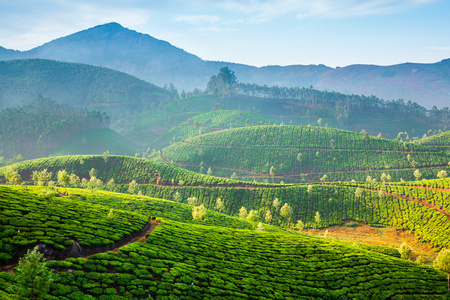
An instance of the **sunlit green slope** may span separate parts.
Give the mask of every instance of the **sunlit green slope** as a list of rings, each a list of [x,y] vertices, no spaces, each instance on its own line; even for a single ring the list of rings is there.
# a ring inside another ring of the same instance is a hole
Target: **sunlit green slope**
[[[16,188],[0,186],[1,203],[11,203],[9,207],[0,207],[2,229],[7,226],[11,237],[1,236],[2,240],[10,238],[16,240],[22,233],[29,246],[38,241],[28,241],[38,219],[49,219],[42,226],[43,243],[57,243],[59,236],[51,234],[58,224],[63,228],[78,228],[80,237],[87,236],[86,230],[96,229],[94,233],[101,236],[103,225],[120,226],[118,216],[125,222],[135,222],[140,216],[136,214],[155,216],[161,223],[146,235],[146,241],[128,244],[118,250],[95,254],[86,258],[71,258],[61,261],[50,261],[47,265],[58,273],[51,287],[47,299],[142,299],[150,297],[157,299],[175,298],[180,299],[204,299],[209,298],[232,299],[271,299],[272,297],[302,299],[354,299],[370,298],[387,299],[445,299],[447,294],[446,277],[430,267],[397,258],[395,252],[385,249],[388,255],[380,253],[378,248],[361,248],[354,244],[328,239],[316,238],[290,232],[262,232],[244,229],[249,223],[208,211],[204,222],[194,222],[188,213],[189,205],[151,198],[96,191],[69,189],[69,193],[80,194],[75,198],[47,196],[43,198],[35,193],[43,188],[36,188],[26,191]],[[0,295],[9,291],[8,286],[14,284],[13,273],[0,273]],[[62,207],[76,205],[77,211],[84,218],[77,220],[70,209],[58,209]],[[107,215],[108,207],[122,206],[129,213],[113,208],[114,217],[110,220]],[[64,231],[57,231],[64,238]],[[106,235],[110,229],[104,228]]]
[[[171,129],[155,140],[155,147],[164,147],[176,142],[180,141],[202,134],[225,129],[258,125],[271,125],[278,121],[261,115],[242,111],[230,110],[218,110],[193,117],[179,124],[178,126]]]
[[[250,180],[257,180],[294,182],[302,179],[316,181],[326,175],[325,181],[352,180],[363,181],[368,176],[379,179],[382,173],[388,173],[394,181],[414,179],[413,172],[419,168],[425,178],[435,178],[438,171],[442,169],[450,170],[448,164],[450,158],[447,154],[419,145],[380,138],[353,132],[336,129],[319,127],[285,126],[257,126],[224,130],[206,134],[188,139],[170,146],[162,150],[159,160],[173,163],[187,169],[205,172],[209,167],[214,175],[228,177],[234,173],[241,179]],[[273,166],[275,176],[272,180],[270,170]]]

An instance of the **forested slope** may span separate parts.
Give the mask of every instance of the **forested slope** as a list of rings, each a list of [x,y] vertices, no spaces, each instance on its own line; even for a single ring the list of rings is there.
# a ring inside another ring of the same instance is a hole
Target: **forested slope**
[[[0,61],[0,108],[20,106],[28,104],[39,95],[57,100],[58,103],[78,107],[98,106],[103,104],[116,105],[122,103],[138,103],[142,109],[154,102],[166,101],[171,97],[166,90],[127,74],[105,68],[82,64],[40,59],[24,59],[20,60]]]
[[[72,107],[58,104],[53,100],[39,97],[32,103],[21,107],[4,109],[0,111],[0,155],[8,159],[14,158],[19,154],[28,159],[37,157],[48,156],[60,145],[74,135],[82,131],[89,130],[103,129],[108,127],[110,122],[108,116],[97,111],[89,111],[85,109]]]

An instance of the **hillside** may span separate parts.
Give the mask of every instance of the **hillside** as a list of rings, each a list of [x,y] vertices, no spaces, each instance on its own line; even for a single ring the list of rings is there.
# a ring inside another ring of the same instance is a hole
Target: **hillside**
[[[51,60],[37,59],[25,59],[21,60],[0,61],[0,108],[21,106],[28,104],[40,94],[45,98],[52,98],[60,104],[65,104],[71,106],[95,109],[100,109],[107,112],[121,110],[124,118],[126,110],[132,113],[136,110],[148,109],[152,103],[158,103],[170,99],[169,93],[165,90],[149,83],[127,74],[100,67],[96,67],[84,64],[60,62]]]
[[[432,147],[446,151],[450,148],[450,132],[446,131],[435,135],[423,138],[414,142],[415,144]]]
[[[88,130],[80,132],[73,136],[55,149],[52,154],[56,156],[67,155],[85,155],[92,154],[90,155],[101,154],[107,151],[113,155],[135,155],[137,147],[121,135],[114,131],[108,128],[104,129]]]
[[[430,109],[434,105],[441,108],[449,105],[449,94],[450,88],[448,75],[450,71],[450,59],[431,64],[408,63],[391,66],[354,65],[335,69],[321,65],[268,66],[259,68],[246,65],[223,62],[204,61],[198,57],[168,43],[126,28],[116,23],[109,23],[81,31],[55,40],[30,50],[21,52],[4,49],[0,52],[0,60],[28,58],[39,58],[54,59],[62,61],[83,63],[106,67],[130,74],[161,86],[172,82],[179,90],[191,90],[205,87],[210,76],[223,67],[230,67],[243,82],[269,85],[309,87],[313,86],[321,90],[336,91],[348,94],[373,95],[389,100],[394,99],[401,99],[414,101]]]
[[[70,173],[74,173],[81,178],[90,178],[89,173],[93,167],[98,175],[94,176],[105,182],[113,178],[116,184],[127,184],[133,180],[141,184],[146,184],[177,187],[177,185],[182,186],[198,186],[196,185],[213,186],[220,185],[225,186],[237,184],[238,182],[233,180],[199,174],[166,164],[152,161],[145,159],[125,156],[107,155],[75,155],[67,156],[49,157],[19,162],[9,166],[15,170],[18,171],[24,181],[31,182],[31,177],[32,171],[41,171],[45,169],[52,173],[52,180],[57,181],[57,171],[64,169]],[[5,178],[4,173],[8,167],[0,167],[0,182],[5,182]]]
[[[268,210],[273,218],[268,223],[283,227],[287,226],[287,220],[279,211],[284,202],[292,207],[291,227],[301,219],[306,228],[325,228],[329,226],[342,225],[350,220],[372,224],[381,224],[410,232],[422,243],[428,243],[438,248],[450,246],[450,214],[448,201],[450,193],[450,179],[444,179],[414,182],[392,183],[386,178],[381,178],[376,182],[359,182],[292,185],[255,184],[199,174],[171,166],[138,158],[114,156],[68,156],[39,159],[17,163],[11,166],[13,170],[17,171],[27,184],[31,184],[31,173],[45,169],[53,173],[51,179],[57,181],[56,172],[63,169],[89,181],[91,168],[96,168],[96,177],[101,180],[101,185],[90,186],[84,185],[89,188],[94,203],[122,210],[132,209],[137,212],[152,215],[157,213],[146,211],[149,204],[162,217],[180,221],[180,217],[168,217],[174,210],[172,203],[170,207],[150,204],[146,201],[127,201],[128,195],[121,195],[121,201],[116,201],[109,197],[102,198],[96,197],[102,193],[96,189],[130,193],[130,181],[135,180],[137,185],[133,192],[186,204],[189,198],[196,197],[199,204],[203,204],[210,210],[220,211],[232,216],[238,216],[242,205],[249,211],[255,210],[260,221],[264,221]],[[4,166],[0,171],[0,184],[5,182],[4,172],[8,169]],[[218,198],[223,200],[223,209],[216,208]],[[280,202],[278,207],[273,204],[276,197]],[[176,214],[182,216],[190,215],[185,211]],[[320,223],[315,217],[320,212]],[[111,185],[110,179],[115,179]]]
[[[155,147],[162,148],[176,142],[180,141],[202,134],[225,129],[230,128],[242,127],[258,125],[269,125],[274,124],[276,120],[256,114],[242,111],[230,110],[220,110],[202,114],[188,119],[177,126],[167,131],[161,136],[155,140],[153,146]]]
[[[76,189],[69,191],[80,195],[76,198],[47,196],[48,202],[74,205],[78,202],[77,213],[84,216],[75,223],[81,239],[88,237],[84,230],[95,224],[107,225],[108,206],[92,204],[88,202],[108,202],[111,206],[137,202],[145,203],[140,213],[157,217],[154,227],[139,239],[113,251],[104,251],[87,257],[71,258],[59,261],[51,260],[47,265],[58,273],[51,286],[48,299],[74,298],[121,299],[139,299],[150,296],[156,299],[163,299],[170,295],[183,299],[201,298],[266,299],[268,294],[283,298],[352,298],[377,297],[381,299],[399,299],[411,297],[418,299],[445,299],[447,292],[445,276],[429,267],[397,258],[394,251],[372,247],[362,248],[347,242],[306,236],[289,232],[265,232],[241,229],[249,222],[237,220],[227,224],[228,219],[212,211],[207,211],[207,220],[215,220],[207,225],[193,223],[190,216],[177,215],[181,208],[189,209],[188,205],[146,197],[137,197],[105,192],[94,195],[90,192]],[[64,223],[71,210],[62,211],[59,207],[46,206],[35,192],[40,188],[22,191],[9,187],[1,186],[1,204],[15,204],[6,209],[1,206],[2,222],[8,221],[8,231],[17,241],[17,230],[25,232],[23,240],[29,247],[38,242],[26,238],[35,218],[51,220],[41,230],[46,244],[54,243],[59,237],[48,235],[53,227],[60,223],[62,227],[72,230],[70,225]],[[113,220],[125,222],[145,217],[132,212],[134,208],[130,206],[125,211],[113,209]],[[0,273],[0,291],[5,293],[14,281],[12,273]],[[176,209],[166,210],[166,217],[158,218],[159,212],[150,206],[155,205],[173,205]],[[97,212],[106,217],[85,219]],[[96,231],[98,235],[108,234],[109,229]],[[12,221],[11,214],[19,217],[22,222]],[[25,209],[16,207],[22,203],[26,205]],[[2,236],[2,241],[7,241],[7,237]]]
[[[411,113],[421,108],[406,105],[402,106],[395,102],[381,113],[376,100],[380,99],[353,97],[307,89],[304,99],[275,98],[271,96],[263,97],[236,94],[226,98],[222,98],[218,95],[204,94],[195,94],[136,114],[129,118],[128,123],[123,120],[117,124],[113,123],[112,128],[118,131],[129,139],[145,148],[161,149],[162,144],[155,141],[171,129],[176,130],[179,125],[200,114],[214,111],[233,110],[260,115],[275,120],[277,124],[298,125],[316,125],[318,120],[322,118],[322,125],[325,126],[359,132],[365,129],[370,135],[377,136],[380,132],[384,138],[395,139],[400,132],[405,133],[403,139],[417,139],[430,131],[437,131],[445,126],[434,123],[439,117],[422,118],[423,112],[415,116]],[[347,99],[353,99],[351,106],[355,111],[346,108]],[[166,134],[164,140],[173,141],[174,134]],[[345,102],[342,107],[340,101]]]
[[[8,160],[15,158],[20,154],[27,159],[45,156],[49,155],[63,143],[79,133],[85,131],[91,131],[99,130],[108,131],[109,122],[109,118],[106,114],[102,114],[98,111],[91,111],[81,108],[70,107],[66,105],[61,105],[52,100],[39,97],[30,104],[16,108],[11,108],[0,110],[0,154]],[[119,154],[125,154],[121,150]],[[72,153],[76,153],[75,149]]]
[[[302,180],[308,180],[317,181],[325,175],[326,181],[354,180],[364,181],[368,175],[378,179],[382,173],[388,173],[394,181],[407,180],[412,180],[414,171],[420,168],[424,178],[434,178],[440,169],[449,169],[448,163],[450,158],[447,154],[414,144],[372,137],[367,135],[337,129],[318,127],[284,126],[257,126],[224,130],[206,134],[182,141],[161,150],[159,161],[172,162],[178,166],[199,172],[201,167],[204,169],[211,168],[214,175],[228,177],[235,172],[238,178],[250,181],[254,179],[272,181],[298,182]],[[275,177],[269,174],[271,167],[275,168]]]

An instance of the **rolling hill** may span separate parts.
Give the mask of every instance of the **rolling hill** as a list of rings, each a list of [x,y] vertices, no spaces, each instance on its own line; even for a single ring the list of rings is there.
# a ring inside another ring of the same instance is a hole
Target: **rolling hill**
[[[247,221],[243,221],[207,211],[208,224],[193,224],[191,216],[178,213],[192,208],[184,204],[147,197],[126,196],[121,194],[106,192],[91,192],[71,188],[70,193],[78,193],[76,197],[59,197],[47,195],[45,200],[35,192],[42,188],[32,188],[27,191],[0,185],[1,193],[10,197],[0,196],[2,225],[7,227],[8,236],[2,235],[0,247],[12,239],[28,248],[40,241],[48,245],[55,245],[75,237],[95,244],[96,240],[109,246],[90,256],[49,261],[46,265],[57,272],[49,292],[48,299],[138,299],[152,297],[156,299],[164,299],[171,295],[181,299],[204,298],[265,299],[272,294],[281,298],[355,298],[376,297],[380,299],[402,299],[406,298],[425,299],[445,299],[447,292],[445,276],[429,267],[399,258],[395,250],[372,246],[362,247],[346,242],[307,236],[290,232],[272,231],[270,226],[266,227],[268,232],[240,229],[250,225]],[[109,239],[122,238],[121,233],[130,234],[132,228],[125,229],[123,225],[132,222],[138,231],[148,218],[143,215],[157,216],[152,228],[142,231],[138,241],[130,240],[125,246],[109,251],[114,246]],[[9,285],[15,285],[13,274],[0,271],[0,295],[10,293]],[[33,239],[27,235],[38,219],[49,219],[40,229],[38,238]],[[113,211],[114,235],[109,234],[107,210]],[[67,235],[62,230],[56,237],[52,232],[58,225],[66,229]],[[100,227],[91,238],[86,230],[94,226]],[[142,203],[140,212],[128,204]],[[158,217],[160,213],[159,207],[166,207],[164,218]],[[83,215],[74,225],[74,214]],[[125,211],[113,207],[117,205],[128,207]],[[45,205],[45,201],[57,204],[50,206]],[[17,234],[18,230],[23,233],[20,240]],[[5,256],[4,264],[12,260]],[[110,205],[88,203],[106,202]],[[76,212],[66,208],[76,207]]]
[[[147,148],[160,149],[163,144],[159,143],[162,135],[172,129],[176,130],[179,125],[200,114],[214,111],[233,110],[256,114],[275,120],[277,124],[308,125],[315,125],[319,119],[322,119],[322,125],[330,127],[360,132],[363,130],[374,136],[381,133],[383,137],[394,139],[398,136],[399,132],[406,133],[403,138],[417,139],[429,131],[436,132],[445,126],[433,123],[436,118],[422,118],[406,112],[394,113],[409,107],[405,105],[400,107],[395,106],[387,112],[378,112],[379,108],[369,108],[352,111],[339,104],[341,100],[347,103],[346,99],[347,95],[338,95],[334,93],[325,93],[308,89],[307,95],[315,95],[302,100],[294,99],[284,99],[268,97],[259,97],[247,95],[233,95],[228,98],[222,98],[217,95],[206,94],[194,95],[165,104],[160,105],[154,109],[139,112],[131,117],[127,125],[113,123],[112,128],[119,130],[122,134],[135,143]],[[376,101],[361,99],[354,102],[353,106],[357,107],[359,102],[369,106],[377,106]],[[173,140],[174,135],[178,138],[178,134],[166,134],[163,140],[168,141]],[[315,102],[306,104],[307,100]],[[220,113],[215,113],[221,118]]]
[[[44,157],[52,154],[56,155],[67,154],[101,154],[107,150],[112,154],[133,155],[136,151],[134,145],[121,135],[108,128],[110,120],[108,116],[97,111],[89,111],[84,108],[80,108],[59,104],[53,100],[40,97],[30,104],[19,107],[0,110],[0,155],[3,159],[0,165],[20,157],[29,159],[39,157]]]
[[[262,184],[244,182],[199,174],[171,166],[138,158],[115,156],[65,156],[39,159],[21,162],[9,167],[18,172],[27,184],[31,184],[31,172],[45,169],[53,173],[51,179],[57,181],[56,172],[64,169],[88,180],[92,168],[96,169],[96,176],[102,184],[89,188],[94,203],[122,210],[131,209],[136,212],[153,215],[157,214],[146,212],[146,207],[151,204],[145,201],[126,201],[127,195],[122,195],[121,201],[116,201],[110,197],[97,197],[100,189],[126,193],[130,192],[130,184],[134,179],[138,184],[133,192],[186,204],[195,196],[198,204],[202,204],[210,210],[220,211],[232,216],[238,216],[243,205],[248,211],[255,210],[260,221],[264,221],[269,210],[273,220],[265,222],[286,228],[288,220],[280,213],[280,207],[286,202],[292,209],[292,215],[289,223],[291,227],[300,219],[307,228],[325,228],[329,226],[341,225],[350,220],[372,224],[381,224],[385,226],[392,226],[398,230],[406,230],[414,234],[419,241],[430,244],[437,248],[449,246],[450,216],[449,205],[450,179],[443,179],[400,183],[390,182],[386,178],[379,182],[328,182],[319,184],[309,183],[298,185]],[[158,211],[160,216],[169,217],[173,208],[157,206],[153,208]],[[0,183],[4,183],[6,166],[0,169]],[[217,198],[222,199],[224,206],[218,210],[217,205]],[[274,205],[275,198],[280,200],[279,206]],[[320,222],[317,222],[316,214],[320,213]],[[186,217],[189,213],[179,213]],[[113,178],[113,184],[108,183]],[[180,221],[179,217],[173,220]]]
[[[444,151],[448,150],[450,147],[450,132],[446,131],[438,134],[420,139],[414,142],[417,144],[425,146],[434,147],[438,149],[440,149]]]
[[[171,99],[166,90],[127,74],[105,68],[76,63],[70,63],[41,59],[24,59],[20,60],[0,61],[0,108],[14,107],[28,104],[39,95],[45,98],[52,98],[60,104],[65,104],[71,106],[95,109],[100,109],[109,113],[112,109],[132,112],[149,107],[153,103],[157,103]]]
[[[2,48],[0,52],[0,60],[31,58],[39,58],[54,59],[62,61],[83,63],[110,68],[130,74],[158,85],[173,83],[180,90],[191,90],[205,87],[209,77],[221,68],[226,66],[233,70],[242,82],[264,85],[294,86],[307,87],[313,86],[323,90],[332,90],[349,94],[375,95],[381,98],[412,100],[430,109],[433,105],[440,107],[449,107],[449,79],[450,59],[432,64],[409,63],[391,66],[354,65],[335,69],[321,65],[268,66],[259,68],[246,65],[223,62],[204,61],[198,57],[168,43],[123,27],[116,23],[109,23],[81,31],[52,41],[28,51],[13,51]]]
[[[356,180],[364,181],[368,175],[378,179],[384,173],[388,173],[394,181],[414,179],[413,172],[419,168],[423,174],[424,178],[434,178],[439,170],[449,170],[448,164],[450,157],[445,153],[414,144],[373,137],[369,135],[329,128],[292,126],[261,126],[230,129],[206,134],[188,139],[169,146],[161,151],[159,160],[173,163],[181,167],[196,171],[205,170],[210,167],[216,176],[228,177],[234,173],[239,178],[247,180],[262,179],[274,181],[297,182],[302,179],[317,181],[325,175],[324,181]],[[269,175],[271,167],[275,168],[275,176]]]
[[[243,111],[229,110],[219,110],[207,113],[206,113],[192,117],[181,123],[176,127],[172,128],[159,137],[155,140],[153,146],[158,148],[162,148],[176,142],[202,134],[225,129],[230,128],[251,126],[258,125],[269,125],[274,124],[276,120],[260,115]]]

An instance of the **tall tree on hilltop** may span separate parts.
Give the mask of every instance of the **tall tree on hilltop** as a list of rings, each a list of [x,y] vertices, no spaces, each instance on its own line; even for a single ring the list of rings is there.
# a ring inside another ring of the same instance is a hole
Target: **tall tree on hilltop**
[[[217,75],[213,75],[208,82],[206,91],[213,94],[218,95],[222,97],[228,97],[234,94],[236,85],[238,81],[236,77],[234,72],[227,67],[222,67]]]

